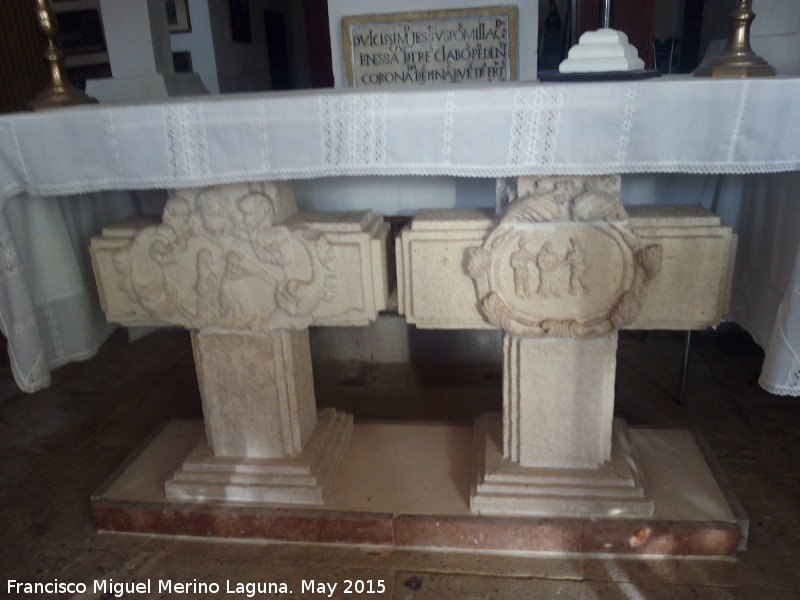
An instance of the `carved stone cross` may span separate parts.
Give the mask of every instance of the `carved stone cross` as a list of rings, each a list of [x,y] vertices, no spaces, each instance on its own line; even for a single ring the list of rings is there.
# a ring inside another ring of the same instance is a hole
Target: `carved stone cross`
[[[258,183],[177,191],[168,200],[161,224],[148,224],[138,220],[114,225],[92,240],[91,251],[103,308],[109,320],[128,325],[180,325],[191,330],[207,434],[165,486],[169,498],[310,503],[322,503],[352,430],[352,416],[332,410],[316,412],[308,337],[308,325],[367,325],[385,305],[388,291],[385,249],[388,226],[368,211],[337,213],[298,213],[289,183]]]
[[[654,510],[623,421],[613,419],[617,334],[620,328],[698,328],[719,322],[724,311],[729,285],[735,236],[713,214],[698,207],[632,207],[630,217],[619,201],[619,176],[519,178],[512,187],[516,199],[507,205],[499,222],[484,212],[472,210],[422,211],[402,233],[397,245],[399,305],[409,322],[424,328],[498,328],[503,330],[503,414],[481,416],[475,424],[474,461],[477,475],[471,493],[471,510],[482,513],[607,516],[649,516]]]

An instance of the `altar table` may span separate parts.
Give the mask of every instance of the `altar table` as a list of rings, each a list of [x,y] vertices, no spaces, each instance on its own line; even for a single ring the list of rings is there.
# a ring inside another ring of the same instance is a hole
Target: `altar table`
[[[49,368],[90,355],[110,332],[98,308],[86,257],[86,240],[106,223],[140,211],[140,199],[154,191],[238,182],[309,180],[306,200],[317,208],[326,206],[325,178],[360,176],[427,176],[489,179],[522,175],[583,175],[624,174],[623,202],[703,203],[736,229],[740,238],[730,318],[744,326],[767,352],[760,384],[773,393],[800,396],[800,142],[800,103],[790,101],[800,95],[800,78],[710,81],[678,76],[640,82],[548,84],[532,82],[372,92],[326,91],[237,95],[172,100],[156,103],[78,107],[38,114],[13,114],[0,117],[0,322],[8,343],[15,380],[28,393],[49,385]],[[382,214],[393,211],[379,197],[360,207]],[[436,207],[448,208],[449,198]]]

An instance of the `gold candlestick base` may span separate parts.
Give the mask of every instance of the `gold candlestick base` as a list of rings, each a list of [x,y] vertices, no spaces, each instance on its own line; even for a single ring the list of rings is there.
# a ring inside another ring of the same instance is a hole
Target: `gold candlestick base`
[[[77,105],[90,104],[95,104],[99,101],[77,89],[70,87],[71,88],[57,89],[50,88],[39,93],[27,106],[28,110],[37,111]]]
[[[693,74],[696,77],[731,78],[766,77],[777,75],[774,69],[765,60],[755,56],[759,60],[749,61],[741,61],[731,60],[723,62],[715,59],[698,68]]]
[[[47,39],[47,47],[43,55],[50,68],[50,83],[48,88],[38,94],[26,107],[30,110],[37,111],[75,105],[97,103],[97,100],[74,88],[68,80],[64,66],[64,55],[55,43],[58,33],[57,23],[52,8],[47,0],[35,0],[37,23],[38,27]]]
[[[740,0],[730,16],[731,32],[725,49],[722,55],[712,59],[694,71],[694,77],[736,78],[775,76],[775,70],[762,58],[754,53],[750,44],[750,27],[756,15],[750,10],[747,0]]]

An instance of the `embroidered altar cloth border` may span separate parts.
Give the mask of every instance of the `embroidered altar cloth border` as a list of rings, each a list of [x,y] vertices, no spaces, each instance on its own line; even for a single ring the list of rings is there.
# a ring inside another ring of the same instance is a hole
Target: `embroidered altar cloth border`
[[[493,86],[371,92],[335,91],[258,94],[195,98],[148,104],[80,107],[40,114],[13,114],[0,118],[0,201],[22,192],[41,195],[61,195],[113,189],[179,188],[232,182],[356,175],[448,175],[474,177],[550,174],[666,173],[763,173],[800,170],[800,103],[789,100],[800,97],[800,78],[711,81],[684,77],[666,77],[650,81],[579,84],[510,83]]]

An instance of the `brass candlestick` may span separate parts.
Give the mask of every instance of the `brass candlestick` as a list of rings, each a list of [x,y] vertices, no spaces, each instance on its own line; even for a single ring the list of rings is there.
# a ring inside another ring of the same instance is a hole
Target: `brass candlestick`
[[[39,93],[28,105],[28,109],[36,111],[74,105],[97,103],[97,100],[74,88],[67,78],[64,65],[64,55],[57,45],[58,28],[56,19],[48,0],[35,0],[35,7],[37,24],[39,29],[47,39],[47,46],[43,55],[49,66],[50,72],[50,83],[48,88]]]
[[[731,29],[726,47],[722,55],[712,59],[694,71],[694,77],[737,78],[775,76],[775,71],[765,60],[754,53],[750,44],[750,28],[755,15],[750,9],[748,0],[738,0],[737,5],[729,17]]]

